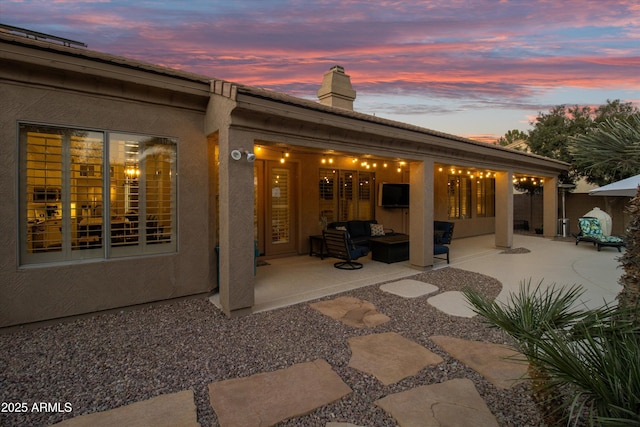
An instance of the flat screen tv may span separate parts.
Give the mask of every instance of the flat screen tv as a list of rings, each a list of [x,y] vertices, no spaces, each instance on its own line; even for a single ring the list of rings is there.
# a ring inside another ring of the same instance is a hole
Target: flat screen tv
[[[409,183],[381,183],[379,189],[379,205],[386,208],[409,208]]]

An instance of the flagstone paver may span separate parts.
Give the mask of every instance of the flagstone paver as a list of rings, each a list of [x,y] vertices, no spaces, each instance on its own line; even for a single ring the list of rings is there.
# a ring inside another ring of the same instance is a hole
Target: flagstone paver
[[[310,306],[320,312],[349,326],[360,328],[370,327],[374,327],[387,322],[391,319],[387,316],[378,312],[372,303],[353,297],[339,297],[331,300],[321,301],[315,303],[311,303]]]
[[[465,317],[470,318],[476,315],[470,307],[463,293],[459,291],[447,291],[429,298],[427,302],[439,310],[447,314],[460,317]]]
[[[380,286],[380,289],[388,293],[394,294],[406,298],[414,298],[436,292],[439,288],[437,286],[421,281],[410,279],[404,279],[398,281],[387,283]]]
[[[374,376],[386,386],[416,374],[421,370],[430,365],[436,365],[444,361],[441,357],[422,346],[393,332],[354,337],[347,340],[352,352],[352,355],[348,366]]]
[[[78,416],[53,425],[57,427],[111,427],[115,426],[144,427],[150,426],[161,427],[199,427],[194,399],[194,394],[192,390],[187,390],[176,393],[158,396],[144,401],[138,402],[111,410]]]
[[[239,427],[272,425],[292,417],[302,416],[318,408],[341,398],[353,392],[332,369],[326,361],[319,359],[312,362],[300,363],[287,368],[271,372],[258,374],[247,377],[221,381],[209,385],[210,403],[217,415],[221,427],[239,426]]]
[[[452,356],[479,373],[498,388],[507,389],[523,381],[527,373],[528,366],[523,355],[510,346],[467,340],[446,336],[433,336],[429,338]]]
[[[446,426],[467,427],[489,427],[498,426],[497,421],[476,389],[472,381],[465,379],[455,379],[446,382],[418,387],[402,392],[390,395],[376,401],[375,404],[394,417],[401,427],[417,427],[421,426],[430,427]]]

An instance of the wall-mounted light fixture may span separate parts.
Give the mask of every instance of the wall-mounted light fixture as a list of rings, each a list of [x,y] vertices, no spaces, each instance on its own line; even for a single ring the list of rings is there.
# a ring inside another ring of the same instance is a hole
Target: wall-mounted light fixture
[[[254,162],[256,158],[255,154],[247,150],[242,149],[244,148],[238,148],[240,149],[235,149],[231,151],[230,155],[233,160],[237,161],[241,159],[243,154],[245,154],[248,162]]]
[[[242,152],[240,150],[236,149],[231,151],[231,158],[236,161],[240,160],[242,156]]]

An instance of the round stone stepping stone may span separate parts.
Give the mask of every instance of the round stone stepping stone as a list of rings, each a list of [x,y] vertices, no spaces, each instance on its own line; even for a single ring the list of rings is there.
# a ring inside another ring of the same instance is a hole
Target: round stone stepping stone
[[[436,292],[440,289],[436,286],[428,283],[410,279],[406,279],[380,285],[380,290],[406,298],[414,298]]]
[[[441,357],[422,346],[393,332],[374,334],[350,338],[348,342],[352,355],[348,366],[366,373],[373,375],[385,385],[391,384],[413,375],[430,365],[436,365],[444,361]]]
[[[417,387],[403,392],[392,394],[373,402],[392,416],[400,426],[421,426],[492,427],[499,425],[495,417],[491,412],[471,381],[467,379],[455,379],[441,383]]]
[[[473,317],[477,314],[471,309],[469,304],[463,293],[459,291],[447,291],[432,297],[427,300],[428,303],[444,313],[455,316],[469,318]]]

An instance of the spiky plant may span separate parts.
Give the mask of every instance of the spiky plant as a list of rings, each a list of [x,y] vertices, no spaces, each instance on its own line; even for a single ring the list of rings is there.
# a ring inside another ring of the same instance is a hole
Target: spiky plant
[[[633,176],[640,173],[640,113],[636,112],[625,119],[610,119],[604,121],[591,131],[571,139],[569,146],[569,151],[573,157],[573,165],[578,171],[586,176],[589,182],[604,185],[615,181]]]
[[[464,293],[472,308],[491,326],[499,328],[515,339],[516,345],[529,361],[529,372],[535,398],[541,408],[547,424],[554,425],[571,420],[579,420],[585,408],[593,408],[591,419],[601,423],[606,418],[631,420],[629,425],[635,425],[631,413],[640,410],[640,390],[640,358],[637,352],[637,327],[625,309],[613,306],[589,310],[580,307],[577,302],[584,292],[581,286],[558,287],[554,284],[543,288],[542,281],[532,289],[530,281],[521,283],[519,293],[511,293],[506,304],[487,299],[477,291],[466,289]],[[627,364],[627,370],[620,368],[620,363]],[[630,396],[627,401],[619,396]]]
[[[465,289],[463,293],[472,306],[473,311],[481,316],[492,326],[500,328],[517,341],[521,351],[526,355],[537,353],[537,344],[549,329],[561,329],[569,327],[584,318],[584,312],[572,308],[584,291],[581,286],[557,287],[555,283],[547,287],[541,281],[532,288],[531,279],[526,282],[521,282],[518,293],[510,293],[505,304],[499,303],[493,300],[488,300],[480,293],[472,289]]]
[[[538,343],[538,351],[535,356],[535,363],[540,366],[544,366],[547,376],[547,382],[541,385],[541,392],[562,397],[554,401],[558,406],[554,408],[557,414],[565,414],[568,421],[578,426],[579,420],[584,419],[590,424],[609,427],[640,426],[640,334],[629,329],[624,317],[620,317],[621,324],[617,325],[613,318],[599,325],[578,323],[571,333],[564,330],[549,330],[545,338]]]

